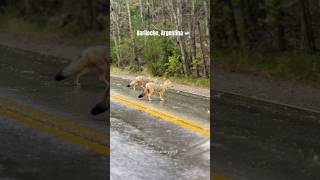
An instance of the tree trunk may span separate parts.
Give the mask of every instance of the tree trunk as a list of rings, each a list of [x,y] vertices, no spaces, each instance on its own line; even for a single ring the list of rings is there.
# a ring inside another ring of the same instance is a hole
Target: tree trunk
[[[111,0],[111,2],[113,6],[114,10],[110,13],[111,17],[112,25],[111,29],[112,31],[112,37],[114,41],[116,50],[117,62],[117,66],[120,67],[121,67],[121,60],[120,45],[121,41],[119,28],[119,24],[118,19],[119,21],[118,13],[114,3],[113,0]]]
[[[199,35],[200,46],[201,52],[201,61],[203,68],[203,75],[206,77],[208,77],[208,72],[207,63],[205,57],[205,53],[203,45],[203,40],[201,31],[200,22],[197,23],[197,24]]]
[[[141,23],[143,24],[144,30],[146,30],[146,26],[145,21],[144,12],[143,8],[144,6],[142,2],[142,0],[139,0],[140,8],[140,15]],[[144,47],[146,47],[147,43],[146,36],[144,36]]]
[[[176,30],[180,30],[180,10],[180,6],[177,1],[176,6],[173,5],[173,0],[169,0],[169,6],[171,20],[173,20],[172,25],[173,23]],[[187,76],[190,74],[190,69],[188,72],[188,68],[186,65],[186,54],[183,41],[182,40],[181,36],[176,36],[176,39],[177,43],[179,46],[181,57],[181,59],[183,67],[183,73],[186,77]],[[174,8],[175,7],[177,8]]]
[[[231,13],[230,11],[231,15],[230,19],[231,31],[232,41],[234,42],[231,42],[236,44],[235,47],[238,48],[240,44],[240,40],[238,31],[236,22],[235,18],[236,20],[234,9],[232,4],[229,0],[228,3],[228,8],[229,6]]]
[[[278,44],[280,51],[285,51],[286,49],[286,43],[285,32],[283,22],[283,13],[281,9],[280,10],[279,19],[279,23],[277,28],[278,40]]]
[[[190,25],[189,30],[191,38],[190,57],[190,60],[192,64],[196,58],[196,42],[195,25],[195,0],[192,0],[191,5],[191,9],[190,18]],[[198,77],[200,76],[199,73],[198,65],[197,64],[195,65],[196,77]]]
[[[132,48],[133,58],[130,58],[130,67],[135,69],[139,69],[139,67],[135,67],[138,65],[135,46],[134,39],[132,24],[131,17],[130,9],[129,4],[129,0],[126,0],[127,13],[128,15],[129,30],[131,41]]]
[[[242,49],[246,49],[248,46],[248,38],[246,22],[245,17],[244,6],[243,0],[240,0],[236,2],[235,1],[231,1],[235,19],[236,29],[239,34],[240,45]]]
[[[23,14],[27,16],[30,15],[31,11],[31,4],[30,0],[24,0],[24,5],[25,9],[24,13],[26,14]]]
[[[300,0],[301,12],[301,23],[302,29],[301,33],[302,39],[302,46],[304,49],[315,50],[316,50],[314,35],[312,25],[312,21],[310,13],[309,2],[309,0]]]
[[[204,11],[205,19],[206,33],[205,33],[207,38],[208,36],[209,38],[209,30],[210,32],[209,27],[210,15],[208,11],[210,1],[209,4],[207,0],[203,0]]]
[[[97,23],[96,16],[95,5],[95,1],[91,0],[89,0],[87,1],[89,6],[87,6],[91,8],[89,9],[90,13],[90,17],[91,27],[93,30],[97,30]]]
[[[185,42],[183,40],[182,36],[177,36],[177,37],[179,44],[181,54],[181,58],[183,63],[184,72],[186,77],[190,75],[191,74],[190,70],[190,66],[189,62],[187,58],[185,47]],[[176,10],[177,24],[176,29],[178,30],[182,30],[182,5],[181,1],[178,0],[177,3]]]

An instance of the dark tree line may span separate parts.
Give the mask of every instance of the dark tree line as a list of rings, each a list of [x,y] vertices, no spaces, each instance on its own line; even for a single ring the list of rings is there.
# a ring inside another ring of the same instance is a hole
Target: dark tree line
[[[105,30],[106,19],[106,15],[108,8],[108,4],[106,0],[40,0],[0,0],[0,15],[6,13],[14,13],[17,17],[22,18],[33,23],[36,23],[40,25],[44,25],[48,24],[63,28],[65,27],[72,28],[73,31],[81,33],[87,31],[101,31]]]
[[[227,48],[230,49],[248,49],[262,51],[270,51],[303,50],[317,51],[320,47],[320,2],[316,0],[234,0],[211,0],[211,12],[212,10],[211,22],[213,27],[212,38],[214,48],[219,49]]]

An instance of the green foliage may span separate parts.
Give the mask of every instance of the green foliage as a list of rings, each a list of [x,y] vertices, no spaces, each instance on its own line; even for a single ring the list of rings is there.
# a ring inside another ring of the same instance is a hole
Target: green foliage
[[[192,68],[193,70],[197,70],[200,65],[200,61],[199,58],[195,58],[197,59],[193,59],[192,62]]]
[[[293,78],[309,82],[320,82],[320,66],[319,55],[313,54],[303,51],[292,51],[277,53],[272,53],[265,54],[249,51],[216,51],[214,59],[216,64],[237,67],[236,70],[241,71],[244,69],[250,73],[256,73],[267,74],[275,76],[289,78]]]
[[[144,58],[146,62],[151,73],[156,76],[160,76],[164,74],[165,70],[165,66],[164,65],[166,61],[167,60],[163,57],[162,46],[163,45],[161,39],[157,38],[149,38],[147,41],[147,45],[144,50]]]
[[[129,41],[130,43],[130,39],[129,38],[126,38],[122,39],[122,41],[121,48],[119,49],[121,54],[121,59],[122,57],[121,61],[123,65],[129,65],[129,61],[132,57],[133,58],[132,52],[130,46],[131,48]]]
[[[266,20],[267,23],[273,26],[277,26],[281,24],[282,22],[280,20],[280,14],[281,10],[280,7],[280,0],[265,0],[266,5],[267,9],[267,13]]]
[[[162,76],[165,74],[167,66],[166,63],[168,62],[168,58],[178,51],[178,50],[173,41],[168,38],[150,37],[147,38],[145,43],[145,41],[144,37],[136,37],[135,36],[134,41],[138,55],[146,66],[148,70],[152,75],[157,76]],[[127,59],[129,62],[129,59],[134,58],[131,49],[132,47],[130,43],[130,39],[125,37],[123,42],[122,40],[121,47],[121,53],[122,57],[124,55],[121,60]],[[128,63],[125,64],[129,65]]]
[[[117,51],[115,45],[113,45],[115,44],[111,45],[110,53],[111,61],[110,63],[112,64],[117,62]]]
[[[180,56],[175,54],[173,56],[169,56],[168,61],[165,65],[166,66],[165,75],[167,77],[175,76],[180,75],[183,69],[182,65],[180,61]]]
[[[60,29],[75,34],[80,34],[95,31],[93,32],[97,32],[105,30],[104,24],[106,21],[105,17],[107,16],[107,9],[106,2],[101,1],[97,0],[74,0],[62,1],[52,0],[40,1],[36,0],[22,1],[14,0],[10,1],[6,0],[1,2],[0,3],[0,10],[1,16],[8,14],[14,15],[13,18],[18,19],[22,19],[28,23],[33,24],[39,26],[48,26]]]

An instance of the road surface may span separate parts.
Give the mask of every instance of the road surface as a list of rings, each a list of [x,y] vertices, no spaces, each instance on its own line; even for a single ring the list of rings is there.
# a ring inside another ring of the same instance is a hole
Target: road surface
[[[66,82],[58,83],[53,80],[54,74],[64,66],[57,59],[23,51],[0,47],[0,141],[0,179],[69,179],[104,179],[108,178],[108,167],[109,163],[107,142],[108,143],[106,122],[104,117],[93,117],[89,115],[89,110],[103,95],[102,88],[97,82],[84,79],[84,86],[80,89],[75,89]]]
[[[181,179],[210,179],[210,123],[209,98],[179,93],[169,90],[166,94],[166,101],[162,102],[157,95],[154,95],[152,102],[148,102],[145,98],[139,99],[136,97],[141,93],[141,89],[135,91],[127,87],[129,82],[116,78],[111,78],[111,129],[110,127],[111,146],[110,165],[111,179],[131,179],[135,180],[142,179],[154,180],[169,179],[176,180]]]
[[[106,114],[94,117],[89,114],[90,108],[103,97],[103,87],[94,74],[81,77],[81,88],[75,88],[71,86],[72,80],[57,83],[53,79],[55,73],[65,66],[66,61],[52,57],[10,48],[0,47],[0,76],[1,80],[0,89],[0,131],[1,135],[0,156],[0,178],[18,179],[108,179],[109,161],[110,154],[110,173],[112,179],[209,179],[210,173],[209,165],[210,159],[209,99],[173,92],[167,94],[168,101],[162,102],[156,100],[151,104],[142,99],[135,98],[139,92],[133,92],[124,86],[128,82],[112,79],[112,91],[110,116],[111,128],[106,126]],[[111,147],[108,146],[109,142],[109,132],[111,139]]]
[[[214,92],[212,110],[214,116],[211,131],[211,145],[209,141],[209,99],[170,90],[166,95],[166,101],[162,102],[155,96],[152,102],[137,98],[140,90],[134,91],[126,87],[127,81],[111,78],[111,88],[110,133],[104,114],[96,117],[90,115],[89,110],[103,96],[103,88],[94,74],[84,76],[81,80],[82,85],[80,89],[76,89],[70,85],[72,81],[54,82],[52,76],[66,64],[62,60],[24,51],[0,47],[0,141],[0,179],[107,179],[108,175],[110,154],[110,169],[111,179],[209,179],[210,145],[212,152],[211,160],[213,165],[211,173],[215,174],[216,179],[238,179],[242,180],[259,179],[273,180],[300,179],[317,179],[320,175],[319,151],[320,147],[320,117],[319,113],[293,108],[221,92]]]
[[[213,136],[211,143],[211,147],[213,156],[212,158],[215,170],[234,179],[245,180],[303,180],[312,180],[319,179],[320,175],[320,163],[319,159],[320,151],[320,114],[315,112],[293,108],[287,106],[275,104],[221,92],[213,92],[213,102],[211,106],[214,115]]]

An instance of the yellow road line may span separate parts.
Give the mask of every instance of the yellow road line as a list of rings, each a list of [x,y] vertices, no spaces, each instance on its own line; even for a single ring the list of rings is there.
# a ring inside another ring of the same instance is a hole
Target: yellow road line
[[[110,97],[115,100],[122,103],[134,108],[137,109],[141,110],[152,115],[168,121],[181,126],[185,128],[187,128],[199,133],[205,136],[210,137],[210,129],[209,127],[188,119],[177,116],[168,112],[162,111],[158,109],[152,107],[129,99],[116,93],[110,93]]]
[[[43,123],[39,122],[38,121],[27,117],[17,113],[1,108],[0,109],[0,114],[4,115],[8,117],[19,121],[30,126],[38,129],[51,134],[62,138],[72,142],[75,143],[82,145],[89,149],[94,151],[105,156],[109,155],[109,150],[107,146],[104,146],[95,142],[85,139],[67,132],[66,132],[54,127],[47,126]]]
[[[82,135],[90,137],[102,143],[106,143],[107,139],[107,134],[100,133],[90,129],[84,128],[74,123],[68,122],[67,121],[57,117],[50,115],[34,109],[21,104],[19,104],[11,100],[0,98],[0,104],[2,104],[8,107],[18,110],[18,111],[27,113],[33,116],[38,117],[42,119],[50,122],[56,125],[62,126],[67,129],[75,133],[79,133],[79,131]]]
[[[207,126],[201,124],[194,121],[183,118],[175,115],[168,112],[162,111],[158,109],[152,107],[129,99],[116,93],[113,92],[109,94],[111,98],[119,102],[134,108],[138,109],[155,116],[181,126],[195,131],[199,133],[208,137],[210,137],[210,128]],[[217,180],[231,180],[231,178],[223,176],[218,173],[214,172],[212,176],[212,179]]]
[[[109,155],[109,149],[106,145],[102,145],[98,143],[59,129],[59,128],[49,126],[32,118],[27,117],[23,114],[11,111],[6,109],[0,108],[0,114],[1,114],[30,126],[36,128],[45,132],[64,139],[74,143],[79,144],[93,151],[105,156]],[[8,99],[0,98],[0,104],[5,105],[16,110],[28,113],[33,116],[41,118],[50,122],[56,124],[73,131],[78,131],[85,134],[85,135],[93,137],[102,142],[106,142],[106,135],[97,132],[89,129],[84,128],[75,124],[56,117],[17,103]],[[210,136],[210,129],[205,126],[190,120],[185,119],[169,113],[162,111],[156,109],[128,99],[114,93],[111,93],[111,97],[121,102],[130,106],[146,112],[153,115],[190,129],[200,133],[206,136]],[[212,177],[216,180],[230,180],[230,178],[225,177],[218,174],[214,173]]]

